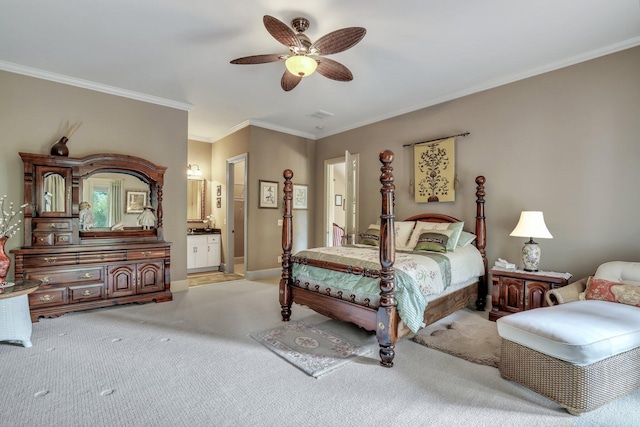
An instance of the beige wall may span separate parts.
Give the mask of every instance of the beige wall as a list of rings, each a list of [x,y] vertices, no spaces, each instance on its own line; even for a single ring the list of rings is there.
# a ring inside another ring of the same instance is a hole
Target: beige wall
[[[576,278],[592,273],[599,264],[608,260],[640,260],[640,226],[637,217],[639,212],[640,156],[640,48],[636,48],[510,84],[319,140],[317,146],[313,194],[315,206],[322,206],[323,164],[325,160],[343,155],[345,148],[360,155],[360,223],[362,227],[378,219],[380,208],[378,152],[388,148],[395,152],[396,218],[400,219],[422,212],[444,212],[465,220],[468,229],[473,227],[475,211],[475,176],[486,175],[487,252],[490,266],[499,256],[520,264],[520,250],[525,239],[509,237],[522,210],[542,210],[553,240],[539,239],[542,252],[541,269],[573,273]],[[456,169],[463,183],[454,203],[415,204],[409,192],[411,173],[412,150],[401,145],[459,133],[469,131],[471,136],[456,139]],[[323,234],[322,223],[318,217],[314,227],[316,240],[321,243]]]
[[[259,180],[277,181],[280,185],[278,190],[282,192],[283,171],[287,168],[295,169],[294,183],[312,186],[311,181],[315,141],[253,126],[248,126],[212,144],[212,180],[223,183],[223,194],[226,194],[226,160],[248,152],[247,165],[248,185],[246,189],[248,247],[246,255],[247,275],[251,277],[251,272],[272,270],[280,268],[276,258],[282,253],[281,240],[281,228],[276,224],[282,217],[282,202],[279,200],[279,209],[258,209],[258,196]],[[296,219],[294,225],[297,237],[294,247],[300,249],[311,246],[312,226],[314,216],[311,198],[309,209],[296,211]],[[225,263],[229,258],[226,247],[226,232],[223,226],[223,257]],[[223,207],[218,210],[221,217],[219,222],[223,225],[227,200],[223,196]]]
[[[22,161],[17,153],[24,152],[48,154],[52,145],[62,136],[66,122],[83,124],[67,144],[71,157],[80,157],[101,152],[126,154],[144,158],[167,167],[163,192],[164,226],[165,239],[172,242],[171,273],[173,283],[186,280],[186,208],[187,112],[170,108],[16,74],[0,71],[0,128],[2,132],[2,155],[0,159],[0,195],[6,194],[10,200],[20,204],[23,199]],[[22,245],[22,234],[10,238],[6,248],[14,248]]]

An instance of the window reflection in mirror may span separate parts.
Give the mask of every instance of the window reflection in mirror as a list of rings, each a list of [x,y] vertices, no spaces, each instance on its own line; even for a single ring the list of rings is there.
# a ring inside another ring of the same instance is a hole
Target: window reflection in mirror
[[[205,181],[201,179],[188,179],[187,184],[187,218],[188,222],[201,222],[204,220],[205,212]]]
[[[50,173],[44,176],[44,188],[42,204],[43,208],[43,212],[65,212],[65,180],[62,175],[55,173]]]
[[[148,184],[134,176],[122,173],[97,173],[83,180],[82,187],[82,196],[80,202],[86,201],[90,204],[93,211],[95,221],[92,229],[97,230],[107,230],[115,224],[122,222],[124,227],[134,227],[138,226],[138,219],[139,213],[131,214],[126,213],[126,191],[146,192],[148,196],[150,188]]]

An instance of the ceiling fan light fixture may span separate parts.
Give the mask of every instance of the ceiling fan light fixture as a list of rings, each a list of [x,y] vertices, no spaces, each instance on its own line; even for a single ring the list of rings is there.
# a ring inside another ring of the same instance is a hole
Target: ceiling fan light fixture
[[[295,55],[289,57],[285,62],[285,66],[290,73],[296,76],[305,77],[311,75],[316,69],[318,65],[317,61],[310,57],[303,55]]]

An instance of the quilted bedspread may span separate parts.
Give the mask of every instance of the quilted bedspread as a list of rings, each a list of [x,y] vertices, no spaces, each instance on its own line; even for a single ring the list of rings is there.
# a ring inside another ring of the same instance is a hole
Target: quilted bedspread
[[[429,252],[397,251],[394,264],[395,274],[395,292],[399,316],[413,332],[417,332],[423,323],[423,314],[427,304],[426,296],[442,293],[452,283],[457,283],[482,274],[484,269],[481,256],[475,247],[470,246],[471,249],[460,248],[453,252],[444,254]],[[341,290],[346,298],[353,295],[356,302],[370,301],[370,305],[376,307],[379,303],[380,283],[379,279],[344,273],[303,264],[294,263],[293,268],[293,278],[311,286],[320,285],[323,290],[330,287],[332,294]],[[298,252],[297,257],[320,260],[369,269],[380,270],[379,247],[360,245],[316,248]]]

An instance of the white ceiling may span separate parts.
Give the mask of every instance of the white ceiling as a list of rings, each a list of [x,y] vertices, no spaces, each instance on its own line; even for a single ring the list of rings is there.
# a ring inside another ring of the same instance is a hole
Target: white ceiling
[[[314,139],[340,132],[496,86],[620,50],[640,45],[640,0],[395,0],[217,0],[2,0],[0,10],[0,69],[26,74],[189,110],[189,137],[211,143],[249,123]],[[349,67],[355,79],[347,83],[330,80],[316,73],[306,78],[290,93],[279,88],[285,64],[231,65],[228,61],[243,56],[267,53],[287,53],[287,49],[270,36],[262,24],[262,16],[269,14],[288,24],[293,17],[304,16],[311,21],[306,33],[313,41],[338,28],[362,25],[368,32],[359,45],[330,57]],[[326,118],[312,117],[318,110],[334,114]]]

